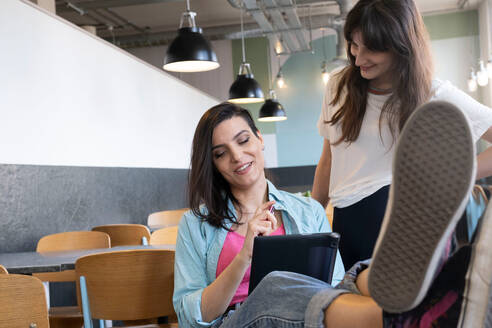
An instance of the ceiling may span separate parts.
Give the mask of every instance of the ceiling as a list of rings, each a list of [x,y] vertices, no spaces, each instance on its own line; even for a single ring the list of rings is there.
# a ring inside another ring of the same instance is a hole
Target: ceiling
[[[186,2],[182,0],[56,0],[56,9],[58,15],[80,26],[85,25],[96,26],[98,35],[126,48],[161,44],[167,44],[175,35],[180,23],[181,14],[186,10]],[[222,33],[238,31],[240,18],[240,10],[233,7],[228,0],[195,0],[190,2],[191,10],[197,12],[196,24],[204,29],[204,33],[212,39],[228,38]],[[306,26],[310,14],[312,17],[339,13],[339,8],[336,1],[310,0],[297,0],[297,14]],[[427,14],[450,11],[460,10],[463,6],[467,9],[476,7],[480,0],[416,0],[418,6],[422,13]],[[245,15],[245,30],[259,27],[250,15]],[[239,3],[239,0],[229,0],[233,3]]]

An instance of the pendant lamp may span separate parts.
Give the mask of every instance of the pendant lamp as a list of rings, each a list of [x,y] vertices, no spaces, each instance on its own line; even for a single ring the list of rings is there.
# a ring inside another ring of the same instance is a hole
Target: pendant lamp
[[[326,61],[323,61],[321,66],[322,70],[322,80],[325,86],[328,82],[329,81],[330,75],[328,71]]]
[[[281,62],[280,61],[280,57],[277,53],[277,57],[279,69],[278,73],[276,77],[277,86],[280,88],[284,88],[286,85],[285,86],[285,81],[283,77],[282,70]]]
[[[274,122],[286,120],[287,118],[285,111],[283,107],[277,100],[276,94],[273,88],[273,84],[271,70],[270,44],[268,50],[268,59],[267,64],[268,62],[269,84],[270,89],[269,92],[269,98],[265,102],[260,109],[259,114],[258,121],[263,122]],[[279,63],[280,66],[280,60]]]
[[[489,59],[487,63],[486,68],[488,75],[489,79],[492,79],[492,59]]]
[[[280,88],[284,88],[285,86],[285,81],[283,77],[283,75],[281,69],[280,69],[276,77],[277,82],[277,86]]]
[[[195,21],[196,13],[190,10],[189,0],[185,1],[187,6],[186,12],[182,14],[178,36],[174,39],[167,49],[163,67],[166,71],[181,72],[199,72],[212,70],[217,68],[221,65],[218,62],[217,57],[210,44],[202,34],[202,29],[196,26]],[[183,27],[183,22],[187,20],[189,27]]]
[[[265,122],[270,122],[283,121],[287,119],[285,111],[282,105],[277,101],[275,91],[270,88],[269,95],[270,93],[269,99],[267,99],[260,109],[258,121]]]
[[[471,92],[475,92],[478,89],[477,78],[475,71],[472,67],[471,70],[470,77],[467,82],[468,86],[468,90]]]
[[[231,86],[229,90],[229,102],[240,104],[255,103],[264,101],[264,97],[263,92],[260,85],[254,78],[251,68],[250,64],[246,62],[245,57],[244,30],[243,32],[243,9],[241,9],[241,27],[242,49],[242,62],[239,69],[239,73],[236,79]]]
[[[322,72],[321,76],[324,84],[325,86],[328,82],[330,77],[327,67],[327,59],[325,45],[325,38],[324,29],[322,29],[322,37],[323,55],[324,59],[321,65]]]
[[[479,63],[479,69],[477,73],[476,74],[477,78],[476,79],[479,86],[486,86],[488,83],[489,76],[487,71],[482,60],[480,60]]]

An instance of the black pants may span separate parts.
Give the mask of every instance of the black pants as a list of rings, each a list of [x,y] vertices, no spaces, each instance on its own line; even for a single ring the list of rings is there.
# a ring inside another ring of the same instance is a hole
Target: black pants
[[[367,259],[371,257],[378,236],[385,211],[388,198],[389,186],[386,186],[379,189],[378,191],[354,204],[343,208],[334,208],[333,225],[333,230],[341,235],[340,240],[339,249],[346,271],[358,261]]]

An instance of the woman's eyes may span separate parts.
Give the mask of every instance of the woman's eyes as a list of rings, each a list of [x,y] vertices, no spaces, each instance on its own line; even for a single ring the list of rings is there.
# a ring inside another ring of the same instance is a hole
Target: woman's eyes
[[[241,139],[237,142],[240,144],[248,143],[247,142],[249,141],[249,137],[245,137],[247,138]]]
[[[250,139],[249,135],[248,137],[243,138],[238,140],[238,144],[242,145],[247,143]],[[226,152],[225,150],[223,151],[213,153],[213,156],[217,159],[223,156]]]
[[[218,158],[222,157],[225,152],[216,152],[218,153],[214,153],[214,157],[217,158]]]

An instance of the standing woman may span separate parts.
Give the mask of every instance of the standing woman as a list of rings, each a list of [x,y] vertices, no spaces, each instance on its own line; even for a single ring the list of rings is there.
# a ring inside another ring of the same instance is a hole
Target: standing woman
[[[253,242],[255,236],[323,232],[331,231],[324,209],[313,199],[298,196],[279,190],[265,178],[263,148],[263,139],[248,111],[233,104],[223,103],[209,109],[202,117],[197,126],[193,140],[189,184],[189,199],[191,211],[185,213],[179,224],[175,258],[175,280],[173,300],[180,326],[187,327],[219,326],[225,317],[248,297],[248,292]],[[343,265],[338,254],[333,277],[333,286],[341,281],[344,275]],[[273,204],[275,210],[271,214],[270,209]]]
[[[315,173],[312,196],[325,207],[330,200],[334,208],[333,230],[341,234],[340,250],[345,267],[349,268],[357,261],[371,257],[385,211],[389,189],[392,180],[391,165],[395,146],[399,133],[410,115],[418,106],[431,100],[444,100],[452,103],[463,111],[472,124],[474,141],[481,137],[492,142],[492,111],[450,84],[433,78],[433,67],[428,35],[421,16],[413,0],[360,0],[347,15],[344,31],[350,64],[332,77],[326,89],[322,111],[317,125],[320,135],[325,138],[321,157]],[[492,175],[492,149],[490,148],[478,156],[477,179]]]

